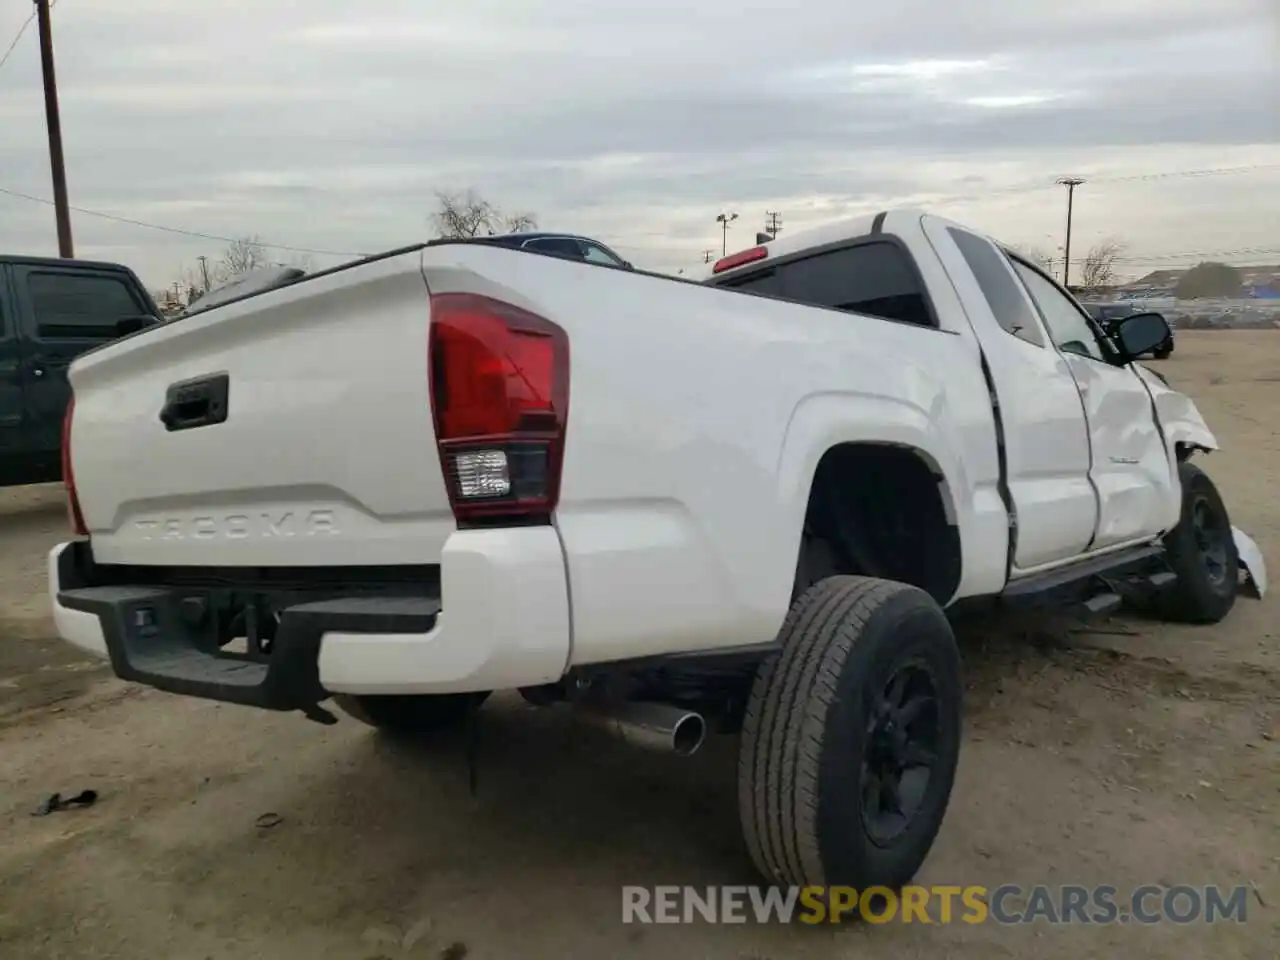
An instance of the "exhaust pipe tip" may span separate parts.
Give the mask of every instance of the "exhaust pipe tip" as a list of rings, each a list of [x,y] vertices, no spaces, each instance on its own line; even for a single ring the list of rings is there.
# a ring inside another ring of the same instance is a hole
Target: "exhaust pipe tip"
[[[642,748],[688,756],[700,749],[706,738],[707,726],[705,719],[699,713],[676,706],[653,702],[625,702],[609,704],[579,704],[574,711],[577,718],[626,742]]]
[[[672,752],[679,756],[689,756],[695,753],[703,744],[706,734],[706,724],[704,718],[696,713],[688,713],[677,721],[672,730],[671,740],[672,744]]]

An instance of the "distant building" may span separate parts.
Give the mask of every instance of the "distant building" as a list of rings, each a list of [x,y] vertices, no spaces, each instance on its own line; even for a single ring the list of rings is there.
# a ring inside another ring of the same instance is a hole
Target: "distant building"
[[[1152,298],[1171,297],[1178,282],[1186,271],[1185,269],[1164,269],[1153,271],[1134,281],[1118,286],[1115,291],[1118,296]]]
[[[1123,298],[1153,298],[1172,297],[1179,281],[1189,268],[1155,270],[1134,281],[1120,285],[1114,290],[1117,296]],[[1241,298],[1280,299],[1280,265],[1237,266],[1242,281]]]

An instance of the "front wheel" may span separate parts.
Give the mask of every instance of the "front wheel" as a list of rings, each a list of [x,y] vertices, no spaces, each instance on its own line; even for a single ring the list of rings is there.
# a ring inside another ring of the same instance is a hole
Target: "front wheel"
[[[333,699],[336,706],[351,717],[394,736],[422,736],[436,733],[461,725],[472,710],[478,709],[490,694],[488,692],[458,694],[366,696],[368,695],[335,695]]]
[[[1219,493],[1209,476],[1192,463],[1184,462],[1178,466],[1182,493],[1182,513],[1178,525],[1165,536],[1166,560],[1178,579],[1160,599],[1159,612],[1166,620],[1203,624],[1217,623],[1227,616],[1234,604],[1239,584],[1239,558],[1228,513]]]
[[[835,576],[816,583],[795,601],[781,632],[782,650],[759,668],[747,707],[739,755],[738,778],[740,819],[750,855],[762,875],[781,885],[837,885],[898,888],[910,881],[926,858],[942,822],[953,786],[960,744],[962,687],[960,658],[952,630],[940,606],[924,591],[905,584],[863,577]]]

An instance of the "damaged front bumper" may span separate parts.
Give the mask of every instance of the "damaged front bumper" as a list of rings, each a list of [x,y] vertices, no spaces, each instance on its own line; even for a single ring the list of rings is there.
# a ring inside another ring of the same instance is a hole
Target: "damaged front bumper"
[[[1239,557],[1239,563],[1247,574],[1246,582],[1256,597],[1260,599],[1265,595],[1267,587],[1267,575],[1265,561],[1259,548],[1254,540],[1238,528],[1232,527],[1233,538]]]

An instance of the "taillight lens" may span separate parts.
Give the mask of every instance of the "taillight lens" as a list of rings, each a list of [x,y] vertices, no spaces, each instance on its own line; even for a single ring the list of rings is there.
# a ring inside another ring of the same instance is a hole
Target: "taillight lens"
[[[432,295],[429,354],[432,412],[442,466],[453,512],[459,522],[484,519],[548,522],[558,500],[568,406],[569,351],[566,333],[552,322],[510,304],[475,294],[450,293]]]
[[[74,409],[74,396],[68,402],[63,422],[61,441],[61,471],[67,498],[68,519],[75,536],[88,536],[88,531],[84,521],[76,489],[72,463],[71,438]]]

